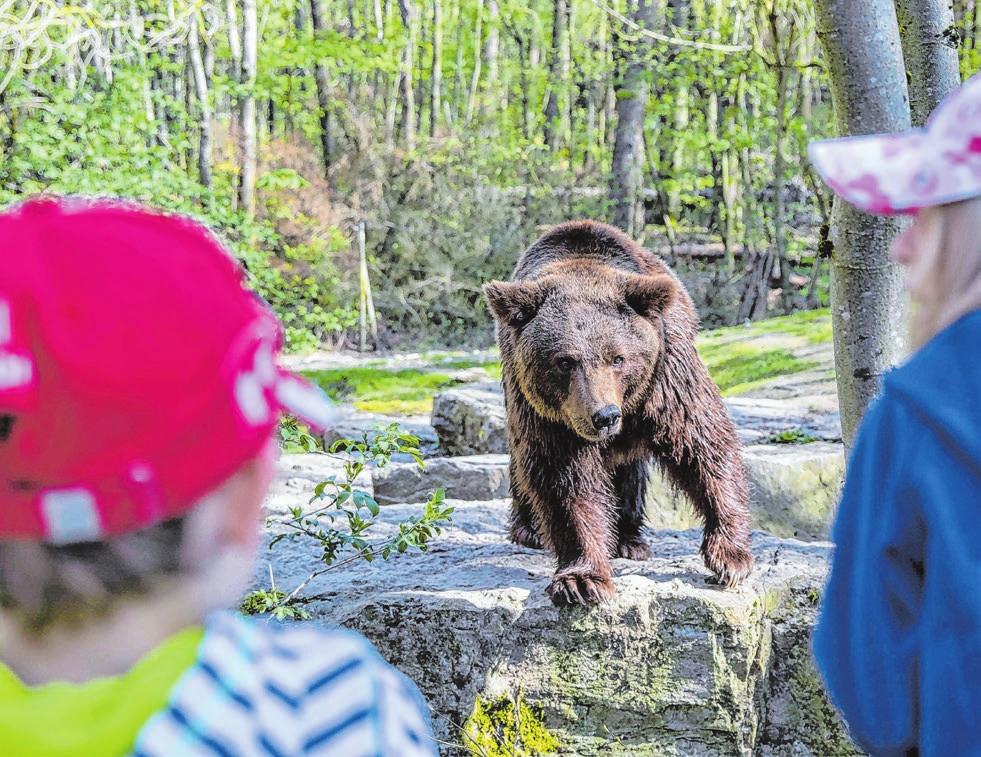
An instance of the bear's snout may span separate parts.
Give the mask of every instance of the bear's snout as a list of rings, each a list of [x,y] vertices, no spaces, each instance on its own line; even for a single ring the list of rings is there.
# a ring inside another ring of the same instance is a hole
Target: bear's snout
[[[622,413],[619,407],[614,404],[609,404],[598,411],[593,415],[592,420],[593,426],[598,432],[602,432],[615,426],[622,417]]]

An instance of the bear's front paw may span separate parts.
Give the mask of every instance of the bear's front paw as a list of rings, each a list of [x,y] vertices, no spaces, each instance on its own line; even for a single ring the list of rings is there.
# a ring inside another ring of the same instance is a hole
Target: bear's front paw
[[[588,568],[577,567],[561,571],[554,576],[546,591],[556,606],[565,606],[581,604],[596,604],[612,598],[617,592],[611,576],[607,574],[600,574]]]
[[[533,549],[543,549],[544,547],[542,540],[534,530],[526,526],[512,527],[509,534],[511,541],[517,545]]]
[[[735,540],[726,534],[717,531],[713,533],[705,535],[701,549],[705,564],[714,575],[716,581],[727,588],[733,588],[738,585],[749,576],[753,568],[753,558],[748,545],[748,539]]]
[[[616,556],[630,560],[639,561],[644,561],[649,560],[652,556],[652,551],[648,544],[640,537],[624,540],[617,545]]]

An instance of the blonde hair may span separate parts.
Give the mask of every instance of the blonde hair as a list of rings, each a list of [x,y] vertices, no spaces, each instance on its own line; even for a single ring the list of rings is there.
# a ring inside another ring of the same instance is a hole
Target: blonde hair
[[[921,250],[925,265],[929,272],[915,307],[912,322],[912,337],[914,346],[919,347],[935,335],[967,313],[981,307],[981,196],[931,209],[927,212],[935,213],[940,224],[939,241],[929,249]]]

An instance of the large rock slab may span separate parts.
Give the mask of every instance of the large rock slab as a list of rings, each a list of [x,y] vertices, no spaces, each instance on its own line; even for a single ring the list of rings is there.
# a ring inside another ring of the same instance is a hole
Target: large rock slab
[[[742,588],[728,592],[710,584],[697,552],[700,535],[697,531],[661,531],[649,537],[656,556],[648,562],[614,561],[618,597],[596,608],[555,609],[543,593],[554,565],[547,553],[513,546],[505,540],[507,502],[456,503],[453,524],[427,553],[348,566],[319,577],[308,587],[306,607],[320,624],[342,624],[367,634],[385,657],[418,683],[430,705],[444,755],[464,754],[463,743],[471,744],[471,754],[556,754],[580,757],[599,755],[826,755],[855,753],[836,714],[824,696],[808,654],[810,636],[831,545],[778,539],[756,531],[752,536],[757,568]],[[279,586],[291,588],[317,566],[316,549],[284,540],[269,554]],[[381,532],[394,532],[400,519],[419,514],[420,507],[399,505],[383,509]],[[539,752],[508,740],[508,728],[535,739]]]
[[[422,467],[414,463],[395,463],[373,470],[373,483],[376,502],[383,505],[398,503],[415,503],[425,501],[431,493],[442,488],[448,498],[467,500],[489,500],[507,497],[509,493],[509,455],[487,455],[432,458]]]
[[[777,536],[811,540],[829,538],[845,468],[843,446],[837,443],[815,442],[806,444],[761,444],[744,448],[743,455],[750,487],[751,522],[753,527],[767,531]],[[689,528],[701,525],[686,496],[676,491],[665,478],[655,471],[649,492],[648,520],[653,527]]]
[[[435,397],[431,423],[439,438],[440,449],[447,455],[456,456],[506,453],[508,449],[503,393],[498,382],[484,382],[442,392]]]

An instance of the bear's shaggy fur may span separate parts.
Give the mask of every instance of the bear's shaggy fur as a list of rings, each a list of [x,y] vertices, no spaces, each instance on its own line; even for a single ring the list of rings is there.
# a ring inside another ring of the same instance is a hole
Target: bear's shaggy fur
[[[615,595],[610,558],[646,559],[651,554],[641,535],[650,461],[655,461],[691,500],[705,524],[701,551],[706,565],[723,585],[734,586],[751,572],[746,481],[734,426],[694,346],[699,321],[691,300],[681,283],[660,259],[611,226],[586,220],[559,225],[541,237],[522,256],[510,282],[488,282],[484,292],[497,321],[511,452],[512,540],[525,546],[550,548],[559,565],[547,592],[557,604],[594,603]]]

